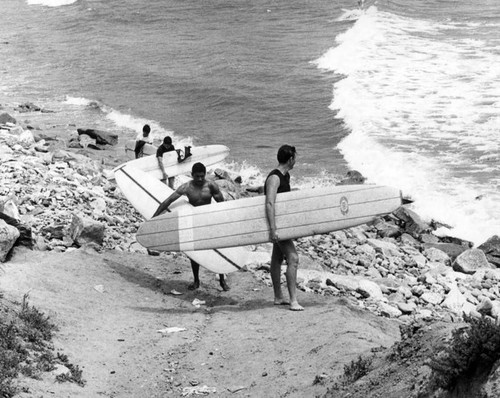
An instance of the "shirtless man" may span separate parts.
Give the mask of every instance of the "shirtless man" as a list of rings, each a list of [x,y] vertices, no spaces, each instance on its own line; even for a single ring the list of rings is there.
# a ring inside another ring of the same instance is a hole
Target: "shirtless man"
[[[274,305],[289,304],[292,311],[302,311],[304,308],[297,302],[297,291],[296,284],[299,259],[294,243],[291,239],[284,240],[280,240],[275,221],[275,203],[277,194],[283,192],[287,192],[291,190],[289,182],[290,178],[289,171],[294,168],[296,153],[295,147],[288,145],[283,145],[278,149],[277,158],[279,163],[278,167],[269,173],[264,186],[264,192],[266,196],[265,205],[266,215],[270,230],[270,239],[273,243],[273,247],[271,259],[271,276],[274,292]],[[286,278],[289,295],[289,303],[283,296],[281,286],[281,266],[285,258],[287,263]]]
[[[190,204],[194,206],[200,206],[210,204],[212,197],[219,203],[225,200],[218,186],[215,182],[206,180],[206,169],[204,165],[198,162],[193,165],[191,174],[192,180],[178,187],[176,191],[165,200],[159,207],[153,216],[154,218],[166,211],[169,211],[168,207],[183,195],[187,197]],[[188,288],[192,290],[198,289],[200,285],[199,276],[199,264],[192,260],[191,263],[194,281]],[[228,291],[230,288],[225,281],[224,274],[219,274],[220,278],[220,285],[224,291]]]

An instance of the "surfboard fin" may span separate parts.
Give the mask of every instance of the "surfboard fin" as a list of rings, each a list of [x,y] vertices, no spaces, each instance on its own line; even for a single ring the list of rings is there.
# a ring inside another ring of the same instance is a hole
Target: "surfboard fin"
[[[178,163],[180,163],[184,161],[191,156],[192,156],[191,151],[191,146],[185,146],[185,148],[184,152],[181,150],[176,150],[176,151],[178,155],[177,159]],[[182,152],[182,156],[181,154]]]

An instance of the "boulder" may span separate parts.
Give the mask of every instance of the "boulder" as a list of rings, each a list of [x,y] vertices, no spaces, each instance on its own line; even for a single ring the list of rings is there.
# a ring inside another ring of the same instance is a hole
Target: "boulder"
[[[457,257],[453,263],[453,269],[456,271],[468,274],[474,274],[478,269],[483,269],[494,268],[488,261],[483,251],[479,249],[469,249],[464,252]]]
[[[0,114],[0,124],[4,124],[9,123],[15,124],[17,123],[16,119],[11,116],[7,113],[4,113]]]
[[[5,262],[8,254],[16,242],[20,235],[19,231],[14,227],[8,224],[3,220],[0,219],[0,262]]]
[[[431,248],[431,247],[439,250],[447,254],[447,255],[452,262],[462,253],[468,249],[466,246],[454,243],[424,243],[423,245],[425,249]]]
[[[345,177],[338,183],[335,185],[353,185],[362,184],[364,183],[366,179],[360,172],[355,170],[352,170],[347,172]]]
[[[77,131],[79,135],[85,134],[91,138],[96,140],[96,145],[116,145],[118,142],[118,136],[119,135],[100,130],[78,128]]]
[[[498,235],[494,235],[485,242],[477,247],[484,252],[488,261],[496,267],[500,268],[500,238]]]
[[[73,214],[72,221],[69,230],[70,237],[79,245],[82,245],[88,243],[95,243],[102,246],[104,239],[104,232],[105,228],[104,225],[99,222],[86,218],[79,214]]]
[[[393,211],[393,215],[399,219],[404,222],[404,231],[413,237],[416,238],[421,234],[431,229],[430,225],[422,220],[418,214],[407,208],[402,206],[394,212]]]

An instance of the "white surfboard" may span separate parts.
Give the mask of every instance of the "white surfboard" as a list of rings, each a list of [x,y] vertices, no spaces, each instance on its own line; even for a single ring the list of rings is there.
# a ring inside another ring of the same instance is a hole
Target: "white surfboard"
[[[197,162],[201,162],[206,166],[210,166],[223,160],[229,155],[229,147],[222,145],[208,145],[204,146],[190,147],[191,156],[180,162],[178,160],[178,155],[176,151],[166,152],[163,156],[163,164],[167,175],[171,177],[184,174],[190,174],[193,164]],[[126,164],[143,171],[158,179],[162,179],[163,176],[158,164],[156,156],[156,148],[154,154],[129,161]],[[123,164],[112,170],[114,172],[123,166]]]
[[[135,159],[135,152],[136,140],[128,140],[125,144],[125,152],[127,157],[131,160]],[[156,154],[157,146],[153,145],[149,143],[146,143],[143,147],[143,156],[147,156]]]
[[[117,184],[124,195],[132,205],[146,220],[150,219],[157,209],[160,204],[173,193],[173,190],[149,174],[143,171],[136,169],[129,165],[125,165],[115,170],[115,177]],[[230,273],[241,269],[245,264],[248,255],[248,251],[241,247],[236,247],[217,250],[188,251],[184,253],[190,258],[209,270],[216,273]],[[181,197],[169,207],[173,210],[192,207],[185,197]]]
[[[180,251],[214,249],[263,243],[269,241],[269,228],[265,213],[265,196],[260,196],[227,202],[215,203],[206,206],[194,207],[183,207],[169,213],[163,214],[143,223],[139,228],[136,235],[138,242],[145,247],[156,250]],[[319,234],[347,228],[371,222],[377,217],[392,212],[402,205],[402,198],[400,190],[391,187],[372,185],[345,185],[295,191],[277,194],[276,203],[276,216],[277,232],[281,239],[291,239]]]

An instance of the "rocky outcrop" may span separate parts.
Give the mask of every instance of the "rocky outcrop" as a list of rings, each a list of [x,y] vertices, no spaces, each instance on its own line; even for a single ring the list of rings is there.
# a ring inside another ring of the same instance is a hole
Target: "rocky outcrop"
[[[118,142],[118,135],[116,134],[105,131],[92,129],[77,128],[78,135],[85,135],[89,137],[96,142],[97,145],[116,145]]]
[[[485,254],[488,261],[496,267],[500,268],[500,238],[498,235],[494,235],[485,242],[478,247],[478,249],[482,250]]]

